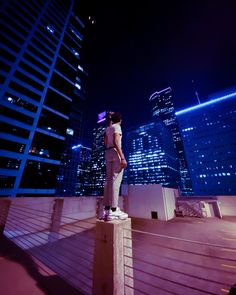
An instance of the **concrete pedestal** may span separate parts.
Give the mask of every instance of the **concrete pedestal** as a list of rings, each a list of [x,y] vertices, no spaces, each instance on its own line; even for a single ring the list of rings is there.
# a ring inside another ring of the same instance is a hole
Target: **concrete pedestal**
[[[128,219],[123,221],[119,220],[112,221],[106,222],[97,220],[96,225],[96,237],[94,259],[94,264],[93,295],[124,295],[124,229],[131,230],[131,221],[129,217]]]

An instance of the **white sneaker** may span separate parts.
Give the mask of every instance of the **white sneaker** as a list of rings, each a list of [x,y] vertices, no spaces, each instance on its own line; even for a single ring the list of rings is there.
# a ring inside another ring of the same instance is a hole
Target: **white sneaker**
[[[124,220],[128,218],[128,214],[121,211],[119,207],[117,207],[116,211],[112,211],[110,208],[108,215],[107,216],[107,220],[111,221],[112,220],[118,220],[116,219]]]
[[[106,217],[105,221],[106,219],[106,221],[117,220],[119,219],[118,216],[116,216],[112,210],[110,210]]]

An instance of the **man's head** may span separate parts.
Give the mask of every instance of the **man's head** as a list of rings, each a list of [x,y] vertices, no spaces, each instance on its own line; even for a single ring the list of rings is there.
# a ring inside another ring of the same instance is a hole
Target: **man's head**
[[[111,115],[111,119],[113,123],[117,123],[121,122],[122,118],[120,113],[119,112],[115,112]]]

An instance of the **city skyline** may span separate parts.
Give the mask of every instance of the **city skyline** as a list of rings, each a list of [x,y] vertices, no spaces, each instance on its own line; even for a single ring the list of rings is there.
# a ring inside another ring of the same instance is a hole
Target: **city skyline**
[[[101,142],[99,151],[104,152],[103,139],[104,127],[100,131],[93,128],[97,125],[97,114],[102,114],[106,111],[113,111],[120,110],[123,115],[123,148],[128,158],[129,155],[127,145],[129,139],[126,134],[133,126],[142,124],[153,116],[157,116],[169,127],[179,154],[183,155],[183,147],[177,148],[177,144],[180,140],[175,122],[175,114],[179,113],[179,109],[174,103],[174,98],[177,94],[172,85],[163,82],[164,87],[156,87],[144,100],[140,99],[142,93],[137,93],[144,85],[150,90],[149,75],[138,84],[133,85],[129,79],[124,85],[120,83],[120,89],[109,93],[109,88],[114,86],[111,81],[118,62],[122,60],[122,72],[115,72],[118,78],[115,82],[124,81],[133,71],[133,64],[124,64],[131,52],[125,50],[121,55],[114,60],[114,69],[110,72],[109,79],[105,79],[107,74],[98,75],[96,61],[101,63],[101,49],[107,49],[108,55],[112,47],[107,46],[109,38],[105,41],[96,26],[102,20],[91,15],[87,15],[87,19],[76,14],[77,6],[73,7],[74,1],[66,7],[61,1],[55,2],[47,1],[43,7],[39,6],[36,1],[31,2],[26,0],[26,7],[10,2],[3,7],[3,29],[2,34],[3,54],[1,60],[4,70],[1,70],[2,95],[1,100],[2,141],[1,158],[3,195],[20,196],[24,194],[74,195],[77,179],[79,155],[73,148],[78,145],[91,147],[86,141],[93,135],[96,142]],[[103,164],[104,160],[97,152],[93,154],[92,148],[91,161],[94,165],[95,175],[94,179],[96,187],[99,178],[101,190],[103,185],[103,178],[102,173],[97,167],[98,162]],[[192,94],[195,98],[193,103],[187,99],[185,108],[204,102],[200,93],[197,83],[191,79]],[[126,90],[125,85],[130,84],[131,88],[127,88],[127,96],[132,87],[136,86],[131,97],[124,100],[118,99],[121,92]],[[106,82],[107,88],[91,87],[91,83],[94,78]],[[104,91],[104,98],[91,100],[91,91],[97,92]],[[150,10],[144,9],[143,14],[137,9],[130,19],[135,15],[151,16]],[[92,46],[94,36],[102,42],[103,47]],[[150,46],[153,40],[148,34],[147,43],[141,42],[144,46]],[[163,75],[170,69],[170,65],[164,62]],[[85,101],[87,101],[87,125],[83,117],[86,111]],[[188,166],[183,165],[182,174],[186,176]],[[147,27],[148,19],[143,19],[145,33]],[[88,63],[89,57],[95,70],[91,70]],[[102,65],[101,70],[107,69],[106,59]],[[120,49],[124,46],[120,35],[115,36],[122,43]],[[22,14],[16,17],[16,9],[21,10]],[[127,38],[131,27],[127,27],[125,33]],[[107,94],[115,95],[107,102]],[[64,15],[60,18],[60,4]],[[124,24],[121,13],[121,29]],[[86,100],[86,85],[87,83],[88,99]],[[85,137],[81,136],[85,125]],[[106,16],[103,23],[108,27]],[[111,25],[106,32],[113,30]],[[140,59],[137,65],[145,61]],[[184,157],[179,158],[181,164]],[[166,16],[162,18],[162,25]],[[155,67],[156,71],[162,67]],[[99,112],[92,114],[99,108]],[[137,25],[138,19],[133,22]],[[16,28],[15,22],[20,25]],[[217,90],[223,91],[225,87]],[[91,55],[93,49],[95,55]],[[31,18],[30,12],[34,13]],[[111,45],[114,41],[112,36]],[[113,67],[112,62],[108,65]],[[80,20],[85,20],[85,24]],[[153,32],[155,27],[153,22]]]
[[[123,128],[125,133],[128,128],[142,121],[147,121],[150,115],[150,109],[148,105],[148,99],[152,93],[158,89],[163,89],[169,86],[173,89],[173,98],[176,111],[199,103],[195,94],[196,88],[201,101],[205,102],[210,94],[235,85],[236,68],[234,54],[236,47],[236,43],[233,37],[235,33],[236,21],[233,14],[236,4],[232,1],[227,1],[223,4],[220,0],[213,2],[208,1],[195,3],[184,1],[180,3],[156,3],[156,1],[149,1],[143,5],[132,2],[128,4],[123,2],[108,4],[87,1],[81,4],[85,15],[92,15],[96,21],[90,32],[89,48],[87,49],[89,78],[87,96],[88,106],[87,126],[88,130],[85,140],[91,143],[92,129],[95,125],[97,113],[110,109],[118,110],[124,115]]]

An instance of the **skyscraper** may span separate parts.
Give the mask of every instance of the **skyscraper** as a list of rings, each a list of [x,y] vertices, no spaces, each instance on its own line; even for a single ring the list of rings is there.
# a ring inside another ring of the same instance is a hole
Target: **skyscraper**
[[[172,135],[171,133],[162,121],[157,119],[132,129],[127,133],[128,159],[128,184],[155,184],[157,183],[167,187],[177,188],[178,186],[179,165],[177,156],[174,147]]]
[[[192,186],[190,178],[187,164],[185,158],[184,150],[178,126],[176,119],[174,108],[172,97],[172,89],[169,87],[162,90],[155,92],[150,96],[149,100],[151,104],[151,110],[153,118],[157,118],[161,120],[167,127],[171,132],[173,139],[174,145],[178,156],[179,162],[179,167],[180,175],[178,180],[180,188],[182,195],[192,195]]]
[[[80,60],[80,53],[82,45],[84,25],[73,11],[74,1],[48,0],[1,1],[0,7],[1,15],[1,33],[2,53],[0,59],[1,66],[0,79],[1,86],[0,95],[0,135],[1,139],[0,156],[0,196],[42,195],[53,195],[56,190],[56,174],[63,181],[66,177],[66,173],[58,173],[61,162],[61,154],[66,147],[64,152],[68,166],[73,160],[67,151],[81,139],[83,122],[83,81],[85,73]]]
[[[176,113],[177,118],[181,131],[191,178],[193,186],[194,195],[236,195],[236,93],[235,89],[232,91],[228,91],[204,103],[183,110]]]
[[[105,151],[104,140],[105,130],[107,126],[106,115],[106,111],[99,114],[98,113],[98,117],[97,126],[94,128],[93,133],[93,141],[91,155],[91,189],[90,194],[93,195],[99,196],[103,195],[104,184],[106,171],[105,158]]]
[[[72,147],[73,151],[76,153],[77,157],[77,175],[76,182],[75,195],[78,196],[85,196],[90,194],[91,188],[91,180],[92,182],[91,175],[91,170],[90,172],[91,166],[91,148],[79,144],[79,145]]]

